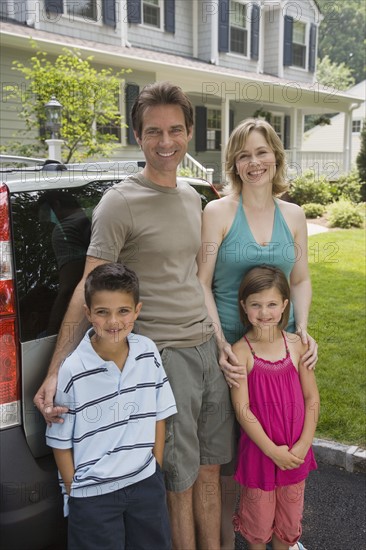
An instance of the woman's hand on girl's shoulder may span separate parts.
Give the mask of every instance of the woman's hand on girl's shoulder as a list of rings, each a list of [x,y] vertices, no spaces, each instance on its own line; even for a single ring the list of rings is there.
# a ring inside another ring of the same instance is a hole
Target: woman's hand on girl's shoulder
[[[300,328],[296,331],[300,338],[303,345],[303,350],[301,354],[301,362],[304,366],[310,370],[314,370],[318,359],[318,345],[316,341],[313,337],[308,334],[308,332]]]

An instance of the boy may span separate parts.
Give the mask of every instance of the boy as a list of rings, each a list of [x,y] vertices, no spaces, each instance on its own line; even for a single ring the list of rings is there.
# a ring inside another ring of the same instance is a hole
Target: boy
[[[47,444],[53,448],[55,459],[62,478],[66,504],[65,515],[69,512],[68,549],[73,550],[91,549],[115,550],[124,548],[170,550],[171,543],[164,482],[161,470],[165,436],[165,419],[177,412],[174,397],[155,344],[146,337],[132,334],[133,325],[139,314],[142,304],[139,300],[139,287],[136,273],[120,264],[108,263],[99,266],[89,273],[85,283],[85,313],[92,326],[76,349],[65,361],[59,375],[56,397],[56,402],[69,408],[62,422],[46,429]]]

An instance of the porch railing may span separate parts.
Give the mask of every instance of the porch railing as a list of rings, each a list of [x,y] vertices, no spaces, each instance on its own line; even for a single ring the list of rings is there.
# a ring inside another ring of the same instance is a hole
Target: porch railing
[[[195,159],[190,155],[187,152],[179,167],[190,171],[193,176],[207,180],[211,185],[213,182],[213,178],[214,168],[207,168],[202,165]]]
[[[314,170],[316,178],[323,176],[330,180],[334,180],[338,179],[340,175],[344,173],[344,160],[342,152],[303,151],[296,151],[296,156],[294,150],[286,150],[286,155],[288,167],[288,177],[293,179],[309,169]]]

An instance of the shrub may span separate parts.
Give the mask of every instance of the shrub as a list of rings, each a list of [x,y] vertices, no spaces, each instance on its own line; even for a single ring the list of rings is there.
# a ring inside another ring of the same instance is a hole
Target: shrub
[[[325,205],[332,201],[331,186],[324,176],[319,176],[318,180],[316,178],[314,170],[308,170],[294,180],[291,184],[289,191],[289,196],[291,200],[301,206],[307,203],[315,203]]]
[[[339,200],[340,198],[344,198],[349,200],[354,203],[359,203],[361,200],[361,182],[357,171],[354,170],[348,174],[341,175],[337,181],[333,182],[331,186],[331,190],[334,200]]]
[[[346,199],[341,198],[339,201],[333,203],[328,206],[327,210],[329,221],[330,227],[337,227],[346,229],[353,227],[361,227],[363,224],[363,217],[360,209],[358,206]]]
[[[306,218],[315,218],[319,217],[323,215],[325,211],[325,207],[321,204],[315,203],[307,203],[302,205],[302,209],[304,210]]]
[[[183,168],[183,167],[179,168],[178,169],[178,173],[177,171],[178,176],[187,177],[196,177],[196,175],[193,171],[193,170],[187,167]]]

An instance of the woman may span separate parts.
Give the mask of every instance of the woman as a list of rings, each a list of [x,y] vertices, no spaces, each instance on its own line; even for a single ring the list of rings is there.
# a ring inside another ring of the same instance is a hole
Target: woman
[[[239,386],[238,381],[245,375],[230,347],[246,332],[240,321],[237,299],[240,282],[247,271],[257,265],[273,265],[281,269],[289,280],[291,292],[291,309],[289,323],[286,330],[300,335],[303,343],[308,345],[308,350],[301,359],[307,368],[314,368],[317,358],[317,343],[306,332],[311,299],[311,285],[308,266],[307,245],[307,229],[305,216],[301,208],[276,197],[288,189],[284,180],[285,170],[285,152],[281,141],[271,125],[262,119],[247,119],[238,125],[231,134],[226,151],[226,172],[229,182],[223,198],[209,203],[203,212],[202,245],[198,260],[199,270],[198,275],[204,289],[207,307],[216,328],[216,336],[220,353],[220,365],[229,386]],[[227,531],[229,523],[225,517],[225,502],[229,504],[231,514],[233,499],[225,499],[223,509],[223,521]],[[232,547],[232,542],[226,543],[226,548]],[[232,487],[226,492],[233,495]],[[229,483],[226,479],[225,485],[227,489]]]

